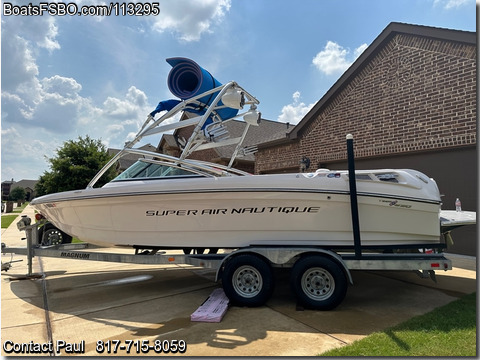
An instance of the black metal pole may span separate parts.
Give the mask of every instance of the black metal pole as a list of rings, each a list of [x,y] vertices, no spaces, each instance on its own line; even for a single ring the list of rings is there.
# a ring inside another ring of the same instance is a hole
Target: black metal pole
[[[353,137],[350,133],[346,136],[347,142],[347,151],[348,165],[349,183],[350,193],[351,209],[352,223],[354,242],[355,255],[358,259],[362,256],[361,243],[358,209],[357,193],[355,172],[354,155],[354,150]]]

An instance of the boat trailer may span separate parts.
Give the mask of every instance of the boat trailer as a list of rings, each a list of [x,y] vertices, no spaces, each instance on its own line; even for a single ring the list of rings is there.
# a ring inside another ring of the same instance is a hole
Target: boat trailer
[[[352,270],[379,270],[414,271],[423,278],[431,277],[435,282],[435,270],[452,270],[452,262],[441,253],[436,251],[446,248],[446,243],[418,245],[418,248],[435,247],[432,253],[421,252],[411,253],[411,247],[394,246],[377,249],[362,245],[360,236],[353,150],[353,137],[347,134],[347,150],[349,171],[352,222],[354,246],[349,248],[325,248],[313,246],[252,246],[236,249],[228,249],[224,253],[214,254],[171,254],[163,249],[135,249],[135,254],[112,252],[104,252],[98,249],[109,249],[86,243],[66,244],[47,246],[42,246],[41,237],[41,228],[45,223],[41,221],[34,224],[29,217],[23,216],[17,224],[18,229],[26,232],[27,247],[8,247],[2,243],[2,253],[27,255],[28,271],[24,278],[33,279],[43,275],[33,274],[33,260],[34,256],[62,258],[72,260],[96,261],[158,265],[173,264],[184,264],[216,270],[215,282],[221,280],[224,291],[233,305],[248,306],[262,306],[273,292],[274,282],[273,267],[291,268],[290,283],[299,303],[306,307],[321,310],[332,310],[344,300],[349,282],[353,286]],[[13,261],[2,264],[2,270],[8,271]]]
[[[273,292],[274,276],[272,268],[291,268],[291,286],[300,303],[306,307],[321,310],[329,310],[339,305],[345,297],[348,284],[354,285],[351,270],[380,270],[413,271],[423,278],[429,277],[435,281],[435,270],[452,270],[452,262],[441,253],[395,253],[363,252],[359,255],[352,251],[344,252],[312,246],[250,247],[228,250],[224,253],[212,254],[176,254],[159,249],[136,249],[134,254],[116,252],[87,243],[80,243],[42,246],[40,239],[41,223],[31,223],[30,217],[22,216],[16,227],[26,232],[27,247],[8,247],[2,242],[2,254],[18,254],[27,256],[28,273],[20,279],[34,279],[44,276],[33,272],[33,257],[49,257],[76,260],[158,265],[173,264],[183,264],[216,270],[215,281],[221,281],[225,292],[233,304],[243,306],[259,306],[264,304]],[[11,267],[11,263],[22,260],[15,260],[10,262],[2,263],[2,270],[6,271]]]

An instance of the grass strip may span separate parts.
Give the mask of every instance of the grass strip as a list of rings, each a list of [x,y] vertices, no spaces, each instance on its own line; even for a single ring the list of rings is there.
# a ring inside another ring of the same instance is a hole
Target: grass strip
[[[26,202],[24,203],[20,206],[13,209],[12,213],[19,213],[23,212],[23,211],[29,203],[30,202]]]
[[[423,315],[415,317],[405,322],[381,332],[375,333],[361,340],[356,341],[349,345],[322,353],[320,356],[443,356],[476,356],[476,293],[472,293]]]
[[[13,221],[19,216],[17,215],[2,215],[1,218],[1,228],[8,228],[9,225],[13,223]]]

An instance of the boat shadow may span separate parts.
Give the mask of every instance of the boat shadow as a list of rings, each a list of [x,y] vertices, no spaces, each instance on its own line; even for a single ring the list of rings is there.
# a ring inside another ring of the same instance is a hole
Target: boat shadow
[[[252,308],[230,307],[220,323],[203,323],[190,321],[190,316],[220,284],[213,281],[213,273],[200,269],[173,266],[159,269],[143,268],[139,269],[117,268],[94,272],[67,272],[59,271],[45,272],[44,287],[41,280],[31,281],[11,281],[9,285],[13,294],[32,305],[42,309],[48,307],[56,338],[66,338],[86,341],[87,347],[95,348],[96,341],[103,339],[155,339],[159,340],[184,339],[190,347],[205,343],[208,348],[233,349],[247,345],[257,340],[266,339],[269,333],[314,335],[323,334],[345,343],[361,338],[373,332],[382,330],[446,304],[463,295],[466,289],[476,290],[476,280],[451,276],[437,276],[437,284],[429,279],[420,279],[414,273],[353,271],[354,286],[349,287],[346,298],[340,306],[331,311],[314,311],[299,307],[290,289],[288,269],[275,269],[276,283],[274,294],[264,307]],[[43,296],[33,296],[34,292],[40,294],[46,287],[46,305]],[[77,327],[88,328],[87,332],[77,333]]]

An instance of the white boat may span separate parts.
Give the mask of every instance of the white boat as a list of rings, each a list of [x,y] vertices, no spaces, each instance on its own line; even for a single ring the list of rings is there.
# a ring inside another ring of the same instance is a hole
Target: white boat
[[[31,203],[37,211],[62,231],[83,241],[103,246],[128,246],[147,249],[170,248],[180,249],[203,248],[238,248],[250,246],[315,246],[349,248],[354,246],[349,179],[349,172],[323,169],[310,173],[263,175],[252,175],[232,168],[234,158],[251,150],[241,147],[249,126],[258,124],[261,115],[256,109],[258,100],[233,81],[171,105],[169,110],[157,120],[149,116],[137,136],[100,171],[86,189],[52,194],[34,199]],[[440,231],[440,193],[434,180],[415,170],[380,169],[355,171],[360,231],[362,246],[381,247],[407,247],[434,246],[442,241]],[[195,129],[179,158],[134,148],[141,138],[195,124]],[[187,158],[193,151],[232,144],[237,144],[228,167]],[[101,175],[121,157],[129,154],[136,154],[139,160],[112,181],[100,188],[93,187]],[[213,98],[197,117],[165,125],[165,121],[199,103],[213,93]],[[226,139],[223,123],[242,116],[245,121],[245,130],[241,138]],[[226,119],[220,118],[218,109],[229,107],[240,110],[246,105],[251,105],[249,110]]]
[[[49,195],[36,199],[32,203],[35,208],[60,229],[87,242],[102,245],[120,245],[147,248],[163,247],[178,248],[235,248],[258,245],[353,246],[348,175],[347,171],[334,171],[320,170],[314,173],[270,175],[192,176],[182,170],[176,173],[172,171],[162,178],[131,178],[124,175],[98,189],[91,188]],[[373,246],[425,244],[438,243],[440,239],[439,213],[440,199],[435,182],[415,170],[356,171],[361,235],[362,244]],[[125,173],[168,172],[168,167],[149,161],[141,160]]]

